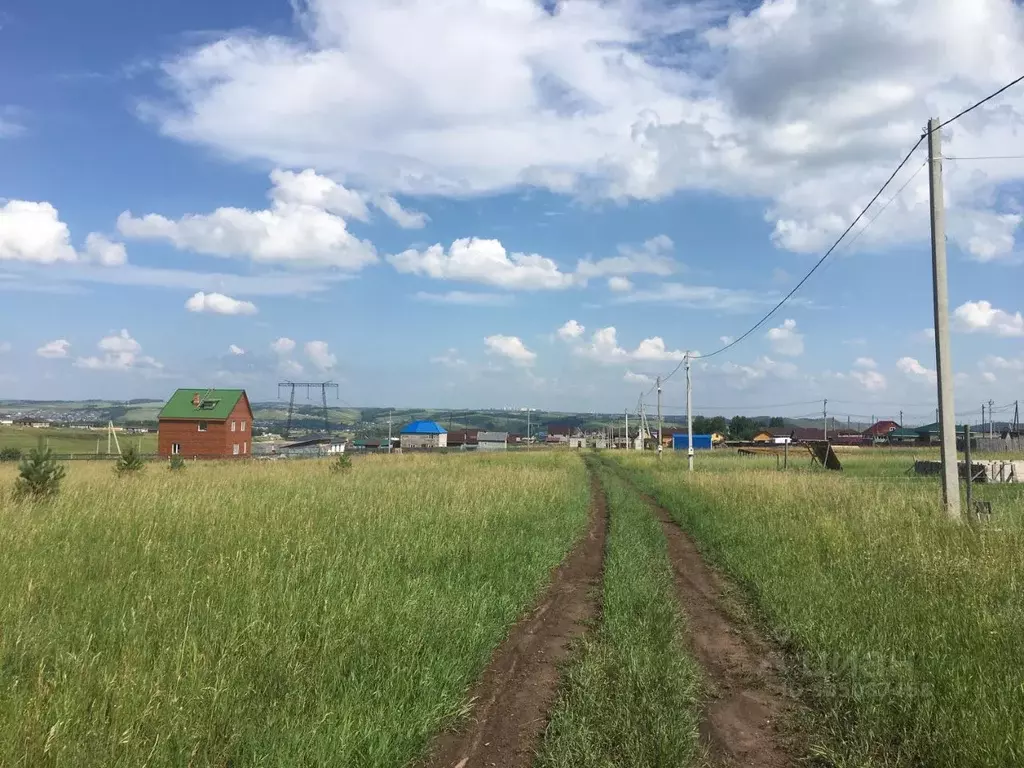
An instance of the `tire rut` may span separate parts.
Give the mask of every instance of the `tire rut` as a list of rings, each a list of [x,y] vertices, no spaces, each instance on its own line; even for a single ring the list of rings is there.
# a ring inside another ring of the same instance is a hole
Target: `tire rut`
[[[595,473],[591,472],[591,501],[587,532],[553,573],[550,586],[530,614],[517,623],[495,653],[470,695],[475,704],[469,721],[458,730],[442,732],[435,739],[423,768],[482,768],[486,766],[525,768],[531,764],[557,694],[561,666],[568,656],[572,642],[583,635],[600,611],[600,594],[608,516],[605,497]]]

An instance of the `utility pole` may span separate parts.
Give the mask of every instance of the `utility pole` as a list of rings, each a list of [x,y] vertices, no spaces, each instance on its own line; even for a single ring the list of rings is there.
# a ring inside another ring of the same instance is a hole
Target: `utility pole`
[[[968,513],[969,515],[973,513],[973,469],[972,460],[971,433],[969,424],[965,424],[964,429],[964,440],[966,467],[967,471],[966,478],[966,497]]]
[[[658,433],[657,456],[661,460],[663,447],[662,442],[662,433],[663,427],[661,405],[661,397],[662,393],[661,380],[660,376],[656,378],[657,394],[657,406],[658,428]]]
[[[625,449],[628,450],[630,449],[630,442],[628,422],[628,409],[624,409],[625,425],[625,438],[626,440],[625,445]]]
[[[828,441],[828,427],[827,404],[827,398],[823,402],[823,413],[824,435],[824,439]]]
[[[686,402],[687,422],[688,444],[688,471],[692,472],[694,468],[694,454],[693,439],[692,416],[692,398],[691,375],[690,356],[688,351],[684,355],[686,382]]]
[[[1014,436],[1018,436],[1020,431],[1019,410],[1019,401],[1015,401],[1014,430]]]
[[[899,424],[902,429],[903,426],[903,412],[904,411],[900,410],[899,415]]]
[[[984,429],[986,422],[986,408],[985,403],[982,403],[981,410],[981,422],[980,424],[981,434],[984,435]]]
[[[389,428],[388,437],[388,454],[391,454],[392,450],[392,411],[393,410],[389,409],[389,419],[388,424]]]
[[[989,407],[989,437],[992,438],[994,437],[994,401],[990,399],[988,403]]]
[[[952,519],[960,520],[960,500],[955,422],[954,392],[949,330],[948,284],[946,254],[945,214],[943,194],[941,139],[938,119],[930,119],[927,127],[931,215],[931,233],[933,280],[933,299],[939,420],[943,482],[943,501],[946,513]]]

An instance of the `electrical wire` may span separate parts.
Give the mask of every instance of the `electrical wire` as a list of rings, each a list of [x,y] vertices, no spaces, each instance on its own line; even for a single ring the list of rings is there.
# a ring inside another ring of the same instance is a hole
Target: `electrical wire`
[[[743,334],[711,353],[699,355],[688,355],[666,376],[661,379],[662,383],[671,379],[688,360],[712,358],[739,344],[761,327],[798,291],[833,253],[877,201],[910,159],[913,154],[929,135],[930,129],[927,129],[918,140],[872,198],[835,242],[787,295],[782,298],[775,306],[754,325]],[[1024,74],[938,125],[934,130],[940,130],[963,117],[1023,81]],[[648,395],[657,387],[657,383],[648,391]],[[878,218],[877,214],[868,225]],[[890,201],[899,196],[898,192]]]
[[[1012,160],[1024,160],[1024,155],[1011,155],[1007,156],[943,156],[942,160],[961,161],[989,161]]]

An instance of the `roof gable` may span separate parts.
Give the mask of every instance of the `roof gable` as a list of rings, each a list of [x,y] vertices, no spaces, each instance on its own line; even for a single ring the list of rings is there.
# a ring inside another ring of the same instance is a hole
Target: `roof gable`
[[[228,418],[240,400],[246,396],[243,389],[210,389],[197,388],[195,389],[179,389],[173,394],[159,414],[159,419],[179,419],[221,421]],[[198,395],[201,405],[198,409],[193,402]]]
[[[446,434],[446,430],[434,421],[421,420],[419,421],[414,421],[402,428],[400,434]]]

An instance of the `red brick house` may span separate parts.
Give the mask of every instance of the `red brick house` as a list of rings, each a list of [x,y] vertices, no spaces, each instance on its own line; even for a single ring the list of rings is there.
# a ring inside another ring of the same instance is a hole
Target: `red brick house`
[[[159,414],[158,455],[165,457],[178,455],[184,458],[242,458],[252,455],[252,411],[245,390],[223,389],[179,389],[172,396]]]

